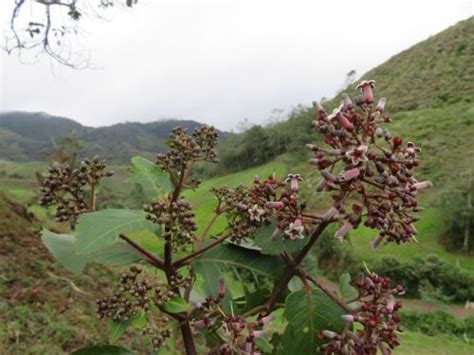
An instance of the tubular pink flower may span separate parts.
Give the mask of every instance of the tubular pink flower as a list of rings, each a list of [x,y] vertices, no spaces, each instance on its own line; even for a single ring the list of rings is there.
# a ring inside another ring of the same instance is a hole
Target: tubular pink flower
[[[376,111],[377,111],[381,113],[383,113],[385,108],[386,102],[386,98],[382,97],[383,98],[380,98],[378,102],[376,107]]]
[[[327,113],[326,112],[324,108],[319,102],[315,101],[313,101],[313,106],[316,110],[319,114],[319,112],[323,113]]]
[[[349,181],[356,178],[360,175],[360,169],[358,168],[354,168],[349,170],[344,171],[342,175],[345,180],[348,181]]]
[[[336,337],[337,335],[338,334],[332,331],[327,330],[323,330],[321,333],[325,338],[332,339]]]
[[[345,315],[341,316],[342,320],[346,322],[353,322],[355,321],[355,317],[352,315]]]
[[[427,181],[418,182],[412,185],[412,189],[413,188],[418,191],[422,191],[432,187],[433,186],[432,182],[427,180]]]
[[[338,178],[329,172],[325,170],[321,170],[320,172],[323,177],[328,181],[334,182],[338,180]]]
[[[265,333],[265,331],[261,330],[255,330],[257,331],[253,331],[251,334],[254,338],[258,338],[264,335]]]
[[[338,213],[338,209],[334,208],[336,207],[331,207],[325,214],[323,217],[323,220],[327,222],[328,221],[332,220],[334,216]]]
[[[356,88],[361,90],[364,100],[365,103],[370,104],[374,102],[373,90],[372,90],[375,86],[375,81],[373,80],[365,80],[367,81],[363,81],[359,84],[358,84]]]
[[[336,116],[338,119],[340,123],[346,130],[351,131],[354,129],[354,128],[351,122],[345,117],[343,113],[339,111]]]
[[[285,206],[284,202],[280,201],[270,201],[266,203],[265,206],[269,208],[279,209],[283,209]]]
[[[225,294],[225,283],[223,278],[220,278],[218,281],[218,295],[220,298],[224,298]]]
[[[343,93],[342,95],[342,99],[341,103],[343,106],[345,110],[350,110],[354,107],[351,99],[347,93]]]
[[[299,191],[299,181],[303,181],[302,177],[298,174],[289,174],[286,180],[286,182],[290,182],[290,188],[291,192],[296,193]]]
[[[370,243],[373,250],[374,249],[375,249],[380,245],[384,238],[385,237],[380,234],[378,234],[376,238]]]
[[[347,222],[341,226],[342,227],[338,229],[335,234],[335,238],[340,239],[342,240],[353,227],[352,223],[348,222]]]
[[[387,304],[386,306],[388,310],[393,311],[395,304],[395,299],[393,295],[388,295],[386,299],[387,300]]]
[[[192,325],[195,330],[198,330],[203,329],[207,327],[207,322],[204,320],[201,320],[194,322]]]
[[[260,325],[264,325],[274,320],[275,320],[275,316],[273,315],[270,315],[263,317],[258,320],[258,322]]]

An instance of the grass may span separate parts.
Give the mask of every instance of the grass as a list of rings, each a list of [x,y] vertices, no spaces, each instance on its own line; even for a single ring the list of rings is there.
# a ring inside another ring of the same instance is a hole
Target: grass
[[[369,266],[372,261],[385,257],[394,257],[401,261],[408,261],[416,257],[425,257],[429,255],[435,255],[448,264],[455,265],[468,272],[474,273],[474,260],[472,256],[452,253],[445,250],[439,243],[439,235],[443,228],[443,216],[441,210],[434,208],[429,208],[422,212],[422,219],[416,225],[418,231],[417,242],[413,242],[405,245],[397,245],[392,243],[381,246],[373,251],[369,244],[375,237],[377,232],[362,226],[350,233],[350,239],[355,255],[360,259],[368,262]]]
[[[470,355],[474,353],[474,342],[468,343],[459,339],[455,339],[445,336],[428,336],[424,334],[415,332],[406,331],[400,335],[401,346],[394,351],[395,354],[404,355],[455,355],[464,355],[462,354]]]
[[[461,102],[474,103],[474,68],[472,64],[474,53],[474,16],[470,18],[460,22],[444,31],[423,41],[408,49],[394,56],[387,61],[363,75],[361,80],[374,79],[377,83],[377,91],[388,98],[388,109],[393,112],[420,109],[430,107],[444,107]],[[350,85],[345,91],[351,94],[356,94],[355,85]]]

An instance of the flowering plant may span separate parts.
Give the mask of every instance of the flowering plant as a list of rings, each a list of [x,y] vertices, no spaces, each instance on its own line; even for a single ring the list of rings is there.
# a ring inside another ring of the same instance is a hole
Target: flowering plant
[[[371,244],[375,248],[384,243],[408,243],[416,236],[417,193],[431,186],[429,181],[416,181],[412,170],[419,165],[420,149],[410,142],[404,143],[402,137],[394,136],[383,126],[391,120],[385,112],[385,98],[373,106],[375,81],[360,82],[361,95],[354,102],[345,94],[340,105],[330,114],[316,102],[314,128],[323,137],[324,146],[307,144],[312,156],[311,162],[322,175],[317,190],[331,194],[331,204],[324,214],[311,213],[300,197],[300,184],[305,182],[300,174],[290,174],[282,179],[272,175],[265,179],[255,178],[250,186],[212,188],[210,192],[215,198],[215,207],[205,226],[196,223],[196,212],[183,192],[198,189],[200,181],[192,177],[192,166],[199,161],[216,162],[217,131],[211,127],[199,127],[191,134],[179,127],[171,132],[168,152],[157,156],[156,165],[142,158],[133,158],[133,172],[144,191],[151,197],[143,212],[130,210],[94,210],[92,202],[88,209],[80,187],[90,181],[95,184],[99,177],[106,176],[104,163],[84,164],[79,171],[54,166],[44,181],[42,203],[58,205],[59,220],[77,223],[73,234],[60,235],[44,230],[42,237],[51,252],[66,266],[77,271],[91,261],[117,265],[141,262],[149,273],[136,266],[122,276],[116,293],[97,300],[97,314],[100,319],[108,318],[112,326],[120,325],[123,332],[131,322],[141,324],[143,335],[155,350],[176,339],[171,332],[179,330],[186,354],[197,354],[197,346],[208,348],[209,354],[257,354],[265,352],[346,354],[387,354],[399,344],[397,334],[401,329],[397,312],[401,306],[393,297],[403,293],[403,288],[391,286],[389,279],[370,273],[356,281],[351,297],[329,291],[321,282],[302,267],[302,262],[329,225],[339,225],[333,237],[342,241],[349,232],[362,224],[379,232]],[[243,281],[244,297],[233,296],[231,284],[236,277]],[[286,318],[287,325],[282,334],[271,326],[277,316]],[[136,231],[153,236],[153,244],[145,246]],[[300,279],[302,287],[288,289],[292,278]],[[89,200],[95,202],[95,189],[90,189]],[[215,228],[218,220],[225,223],[225,228]],[[70,197],[63,203],[65,194]],[[270,287],[261,287],[262,282]]]

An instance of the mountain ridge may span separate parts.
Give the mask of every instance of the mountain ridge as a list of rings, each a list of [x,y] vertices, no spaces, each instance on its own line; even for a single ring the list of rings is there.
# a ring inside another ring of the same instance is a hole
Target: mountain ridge
[[[72,119],[60,116],[55,116],[42,112],[11,111],[0,113],[0,159],[15,161],[47,160],[56,142],[72,134],[81,142],[79,157],[93,156],[97,154],[113,163],[120,164],[128,163],[131,157],[139,154],[151,158],[157,153],[165,150],[165,143],[172,128],[176,126],[181,126],[191,130],[205,124],[192,120],[165,119],[145,123],[137,122],[124,122],[107,126],[93,127],[85,126]],[[225,131],[219,133],[225,136]]]

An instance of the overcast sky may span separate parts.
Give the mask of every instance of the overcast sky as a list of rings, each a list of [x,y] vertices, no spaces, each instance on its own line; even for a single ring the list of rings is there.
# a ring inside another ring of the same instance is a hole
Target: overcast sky
[[[21,64],[16,56],[1,55],[1,71],[0,107],[2,111],[18,110],[41,111],[68,117],[92,127],[127,121],[146,122],[169,117],[200,120],[226,130],[235,129],[240,121],[245,118],[254,123],[267,123],[274,108],[288,110],[298,104],[309,105],[313,100],[332,96],[343,84],[346,73],[353,69],[360,75],[401,51],[473,14],[473,0],[398,0],[394,1],[368,0],[327,1],[305,0],[210,0],[206,1],[162,0],[140,0],[135,8],[110,14],[107,21],[85,20],[80,24],[86,31],[81,43],[90,51],[92,63],[97,69],[79,71],[61,67],[44,58],[29,64]],[[4,30],[15,0],[0,0],[0,16]]]

